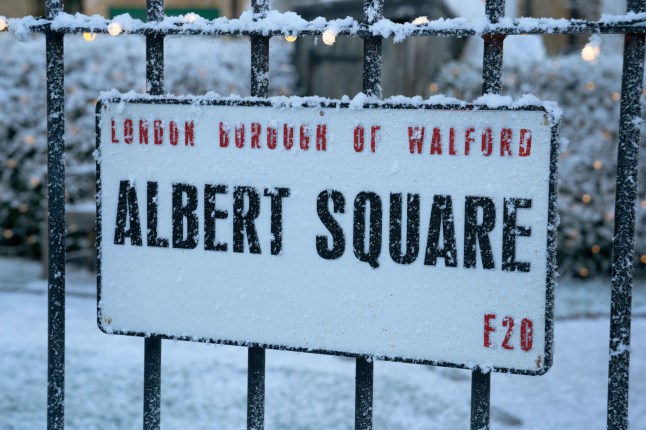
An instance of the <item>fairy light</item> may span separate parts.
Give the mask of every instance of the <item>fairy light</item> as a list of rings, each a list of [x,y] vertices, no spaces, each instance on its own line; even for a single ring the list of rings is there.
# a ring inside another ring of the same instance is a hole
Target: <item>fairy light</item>
[[[646,254],[642,255],[641,254],[640,260],[642,264],[646,264]]]
[[[297,36],[295,35],[285,35],[285,40],[290,43],[292,43],[296,41],[297,40]]]
[[[621,98],[620,93],[616,92],[613,92],[611,96],[613,101],[618,102],[620,99]]]
[[[584,278],[589,276],[589,270],[585,267],[581,267],[579,270],[579,275]]]
[[[591,199],[591,196],[588,194],[584,194],[582,197],[582,201],[587,204],[590,203]]]
[[[83,39],[87,42],[92,42],[95,40],[96,36],[96,34],[92,32],[84,32],[83,35]]]
[[[24,203],[19,206],[19,211],[20,213],[24,213],[28,212],[29,208],[28,205]]]
[[[335,43],[336,39],[336,35],[339,33],[337,31],[330,29],[328,29],[324,31],[322,35],[322,39],[325,44],[329,46],[331,46]]]
[[[596,87],[596,86],[595,82],[591,81],[588,81],[585,85],[586,89],[590,91],[594,90]]]
[[[430,92],[434,93],[438,91],[439,87],[437,83],[431,83],[429,86],[429,88]]]
[[[3,235],[5,239],[11,239],[14,235],[13,231],[10,229],[6,229],[5,231],[4,229]]]
[[[644,201],[643,199],[640,203],[641,208],[646,209],[646,198]]]
[[[597,170],[601,169],[602,165],[602,162],[599,160],[597,160],[593,162],[593,167],[596,171]]]
[[[4,31],[7,29],[8,25],[7,21],[5,17],[0,17],[0,31]]]
[[[593,254],[597,254],[599,253],[601,249],[600,246],[596,244],[591,247],[591,250]]]
[[[412,24],[417,26],[422,25],[428,24],[430,22],[428,18],[425,16],[419,16],[412,21]]]
[[[588,44],[586,44],[581,53],[582,59],[588,62],[591,62],[595,60],[599,57],[601,51],[600,47],[591,46],[588,42]]]
[[[117,36],[122,32],[123,28],[121,24],[117,22],[113,22],[108,25],[108,33],[112,36]]]

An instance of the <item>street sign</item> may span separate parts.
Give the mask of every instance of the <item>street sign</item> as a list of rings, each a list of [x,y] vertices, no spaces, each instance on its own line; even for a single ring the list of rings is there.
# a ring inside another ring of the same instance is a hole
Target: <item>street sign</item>
[[[156,335],[172,338],[356,356],[366,355],[381,359],[471,368],[478,367],[527,374],[544,374],[551,364],[554,260],[556,157],[556,122],[542,106],[486,108],[482,106],[360,105],[329,102],[315,105],[223,100],[142,98],[126,100],[115,98],[102,100],[97,107],[98,323],[104,332],[131,335]]]

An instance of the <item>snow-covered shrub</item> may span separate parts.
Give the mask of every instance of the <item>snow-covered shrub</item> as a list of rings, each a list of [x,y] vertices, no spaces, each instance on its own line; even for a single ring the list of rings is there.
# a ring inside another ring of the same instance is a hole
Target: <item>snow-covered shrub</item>
[[[560,226],[557,238],[560,273],[585,276],[610,272],[614,219],[614,201],[619,115],[622,58],[616,54],[604,53],[596,63],[584,62],[579,54],[551,58],[543,61],[511,62],[503,68],[503,93],[518,96],[529,92],[544,100],[556,100],[564,111],[560,133],[569,143],[562,151],[558,165],[560,177],[558,200]],[[445,66],[439,74],[437,85],[439,91],[467,100],[474,100],[481,95],[481,65],[454,62]],[[642,131],[641,152],[638,179],[636,258],[636,266],[643,274],[646,264],[640,263],[640,256],[646,254],[646,198],[645,194],[646,174],[646,139]]]
[[[0,208],[0,252],[15,252],[38,255],[41,240],[40,227],[46,215],[46,95],[44,38],[37,36],[27,42],[19,42],[4,33],[0,38],[1,65],[0,70]],[[145,91],[145,38],[134,36],[113,38],[99,35],[93,43],[87,43],[79,36],[67,36],[65,45],[66,131],[67,201],[72,204],[93,201],[93,178],[78,173],[94,171],[92,153],[95,147],[95,127],[94,106],[100,92],[112,89],[141,92]],[[249,95],[250,79],[250,44],[247,38],[177,38],[166,38],[165,71],[167,92],[175,94],[202,94],[209,91],[225,95],[234,94]],[[291,93],[296,81],[289,61],[290,49],[289,44],[277,40],[272,42],[270,60],[270,94],[275,95]]]

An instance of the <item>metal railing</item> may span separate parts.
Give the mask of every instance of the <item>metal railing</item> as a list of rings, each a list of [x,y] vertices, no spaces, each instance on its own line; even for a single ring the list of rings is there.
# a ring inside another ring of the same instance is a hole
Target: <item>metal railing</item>
[[[363,38],[364,44],[363,73],[363,93],[381,98],[382,42],[383,37],[460,36],[481,35],[484,41],[483,74],[483,93],[500,94],[504,41],[506,36],[524,34],[587,34],[604,33],[625,34],[621,103],[612,277],[612,283],[607,425],[611,429],[627,429],[631,314],[631,295],[634,269],[632,259],[634,253],[636,181],[640,133],[633,120],[641,114],[640,100],[643,84],[646,20],[646,0],[628,0],[628,14],[621,18],[596,21],[539,19],[503,20],[504,0],[486,0],[486,22],[462,20],[442,20],[415,27],[405,24],[391,24],[389,34],[383,34],[383,0],[364,0],[364,21],[334,26],[337,34]],[[108,20],[100,27],[79,16],[75,25],[62,25],[55,19],[63,10],[63,0],[45,0],[47,18],[28,21],[28,30],[46,34],[49,228],[48,307],[48,430],[64,429],[65,313],[65,268],[64,61],[63,41],[66,34],[86,32],[107,33]],[[211,22],[197,27],[187,23],[161,26],[156,23],[164,20],[164,0],[147,0],[147,23],[140,22],[128,30],[128,34],[142,34],[146,36],[147,91],[154,95],[164,94],[164,36],[169,35],[239,35],[251,39],[251,95],[267,98],[269,85],[269,39],[278,35],[321,35],[325,28],[310,22],[295,22],[293,26],[273,28],[265,18],[269,11],[269,0],[252,0],[253,21],[241,28],[238,20]],[[161,367],[161,338],[145,338],[144,391],[144,429],[160,429]],[[265,366],[265,349],[253,347],[248,352],[247,428],[258,430],[264,428]],[[355,429],[372,429],[374,364],[371,357],[356,358]],[[471,429],[489,429],[491,372],[475,369],[472,374]]]

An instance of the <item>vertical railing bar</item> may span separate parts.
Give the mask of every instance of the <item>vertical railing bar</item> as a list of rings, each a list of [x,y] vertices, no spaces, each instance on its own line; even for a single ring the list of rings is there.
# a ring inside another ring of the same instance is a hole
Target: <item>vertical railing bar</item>
[[[608,429],[625,430],[628,426],[629,369],[630,359],[632,289],[634,269],[633,263],[635,242],[635,213],[638,160],[639,156],[641,107],[640,100],[643,89],[642,81],[644,71],[645,35],[628,33],[625,37],[622,79],[619,140],[617,167],[614,238],[613,246],[610,329],[607,425]],[[646,11],[646,0],[629,0],[627,11],[638,13]]]
[[[162,339],[155,337],[150,337],[144,339],[144,391],[143,414],[143,430],[160,430],[161,420],[161,359]],[[147,91],[153,95],[164,95],[164,35],[146,35],[146,75]],[[147,21],[162,21],[164,17],[164,0],[147,0]]]
[[[371,430],[373,426],[374,380],[374,360],[369,357],[357,357],[355,373],[355,430]],[[370,97],[382,98],[382,88],[381,84],[382,74],[382,36],[368,36],[363,39],[364,44],[362,78],[362,92]],[[364,0],[363,8],[364,16],[364,22],[369,25],[373,24],[383,18],[383,0]]]
[[[254,347],[248,349],[248,387],[247,408],[247,430],[260,430],[264,429],[265,388],[265,349]]]
[[[373,416],[374,376],[374,360],[362,357],[356,358],[355,385],[355,430],[369,430],[373,428]]]
[[[247,430],[264,430],[265,400],[265,349],[251,346],[248,350],[247,410]],[[266,98],[269,94],[269,37],[261,36],[254,36],[250,38],[251,46],[251,96]],[[269,0],[251,0],[252,8],[254,16],[254,20],[263,18],[269,10]]]
[[[65,106],[64,83],[64,35],[51,32],[46,32],[47,117],[47,131],[48,147],[47,160],[48,182],[47,186],[48,192],[48,376],[47,399],[47,429],[52,430],[64,430],[65,360],[65,216],[65,173],[64,150]],[[63,10],[63,0],[46,0],[45,4],[47,17],[51,19]]]
[[[484,42],[482,94],[500,94],[502,90],[502,81],[503,49],[504,35],[483,35]],[[471,430],[488,430],[490,426],[490,398],[491,372],[477,368],[472,373],[471,396]],[[498,22],[504,13],[505,0],[487,0],[485,7],[486,16],[492,24]]]

